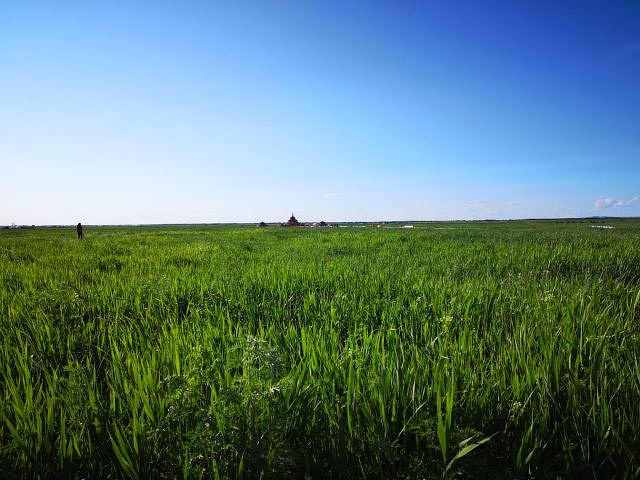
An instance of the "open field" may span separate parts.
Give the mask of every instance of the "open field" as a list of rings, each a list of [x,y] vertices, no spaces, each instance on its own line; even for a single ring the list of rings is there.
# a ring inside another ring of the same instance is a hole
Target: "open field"
[[[169,478],[443,478],[554,478],[632,478],[640,476],[640,255],[640,220],[606,221],[613,229],[590,228],[603,222],[511,222],[427,224],[411,229],[339,228],[317,229],[186,227],[85,228],[85,241],[76,241],[74,229],[0,230],[0,477]]]

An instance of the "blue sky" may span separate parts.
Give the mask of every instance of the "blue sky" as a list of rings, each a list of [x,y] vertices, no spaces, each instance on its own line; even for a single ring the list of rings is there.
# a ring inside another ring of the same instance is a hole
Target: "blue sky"
[[[0,224],[74,224],[282,221],[293,211],[303,221],[514,218],[640,214],[640,1],[591,1],[257,2],[98,2],[0,1]]]

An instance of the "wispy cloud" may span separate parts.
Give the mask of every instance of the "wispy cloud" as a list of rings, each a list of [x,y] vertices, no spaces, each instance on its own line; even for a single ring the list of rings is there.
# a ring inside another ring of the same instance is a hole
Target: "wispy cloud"
[[[327,193],[323,193],[322,196],[324,198],[332,198],[339,197],[340,195],[339,193],[333,192],[325,192]]]
[[[594,210],[600,210],[604,208],[613,207],[619,208],[631,206],[635,204],[640,203],[640,196],[635,196],[627,200],[621,199],[614,199],[610,197],[594,200]]]
[[[595,200],[594,205],[595,210],[600,210],[600,209],[612,206],[615,202],[614,198],[608,197],[607,198]]]

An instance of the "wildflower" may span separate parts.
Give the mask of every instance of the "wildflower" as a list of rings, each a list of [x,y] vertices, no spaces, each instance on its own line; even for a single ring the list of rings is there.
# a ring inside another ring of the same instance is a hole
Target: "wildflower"
[[[275,386],[274,386],[269,389],[269,394],[273,396],[275,396],[279,395],[281,391],[279,387]]]

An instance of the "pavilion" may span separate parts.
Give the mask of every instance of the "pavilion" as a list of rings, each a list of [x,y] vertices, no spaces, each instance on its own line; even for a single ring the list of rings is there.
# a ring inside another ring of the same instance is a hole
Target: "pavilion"
[[[290,218],[286,223],[282,223],[280,224],[281,226],[290,227],[297,227],[304,226],[304,224],[299,222],[295,217],[293,213],[292,214]]]

